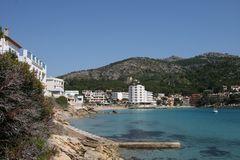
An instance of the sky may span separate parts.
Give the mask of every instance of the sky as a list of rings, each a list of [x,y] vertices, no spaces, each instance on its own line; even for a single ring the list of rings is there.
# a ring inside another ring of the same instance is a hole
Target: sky
[[[133,57],[139,57],[164,58],[174,55],[186,58],[201,54],[207,52],[222,52],[236,55],[240,55],[240,0],[0,0],[0,26],[8,27],[9,31],[11,37],[46,63],[48,67],[48,76],[58,76],[70,72],[79,70],[97,68],[122,59]]]

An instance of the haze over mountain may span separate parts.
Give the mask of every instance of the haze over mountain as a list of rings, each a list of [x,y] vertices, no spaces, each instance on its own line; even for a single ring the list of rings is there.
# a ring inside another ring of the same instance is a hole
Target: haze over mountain
[[[66,89],[76,89],[80,90],[87,89],[111,89],[117,91],[127,91],[127,78],[132,77],[139,80],[149,90],[154,92],[177,93],[188,94],[201,92],[206,89],[212,89],[215,91],[220,91],[223,85],[235,85],[240,84],[240,57],[224,53],[219,53],[212,52],[189,58],[182,58],[174,56],[163,59],[156,59],[145,57],[136,57],[130,58],[120,61],[95,69],[77,71],[66,74],[60,77],[66,81]]]

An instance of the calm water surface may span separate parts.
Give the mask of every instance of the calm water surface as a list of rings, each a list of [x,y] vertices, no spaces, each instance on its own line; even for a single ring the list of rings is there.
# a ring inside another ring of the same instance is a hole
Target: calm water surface
[[[72,120],[71,124],[76,127],[82,129],[100,136],[102,136],[123,141],[180,141],[183,146],[182,149],[170,150],[129,150],[121,149],[121,155],[127,159],[166,160],[240,160],[240,109],[219,109],[219,113],[213,113],[212,109],[195,109],[166,109],[144,110],[123,110],[117,111],[119,114],[98,114],[96,118],[88,118]]]

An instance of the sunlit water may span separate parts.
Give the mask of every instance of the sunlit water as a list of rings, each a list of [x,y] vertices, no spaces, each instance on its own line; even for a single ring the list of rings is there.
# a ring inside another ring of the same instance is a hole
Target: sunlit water
[[[72,120],[71,124],[76,127],[98,135],[122,141],[180,141],[183,147],[181,149],[167,150],[129,150],[121,149],[122,156],[127,159],[166,160],[229,160],[240,160],[240,109],[219,109],[219,113],[213,113],[213,109],[157,109],[153,110],[123,110],[117,111],[119,114],[99,114],[94,118],[88,118]]]

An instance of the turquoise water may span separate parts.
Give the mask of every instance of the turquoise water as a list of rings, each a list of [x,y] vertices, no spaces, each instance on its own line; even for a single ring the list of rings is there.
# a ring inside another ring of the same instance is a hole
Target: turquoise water
[[[117,111],[119,114],[98,114],[96,118],[88,118],[72,120],[71,124],[76,127],[98,135],[122,141],[180,141],[183,146],[181,149],[167,150],[129,150],[121,149],[122,156],[127,159],[166,160],[240,160],[240,109],[219,109],[219,113],[213,113],[212,109],[201,109],[193,108],[191,109],[166,109],[144,110],[123,110]]]

